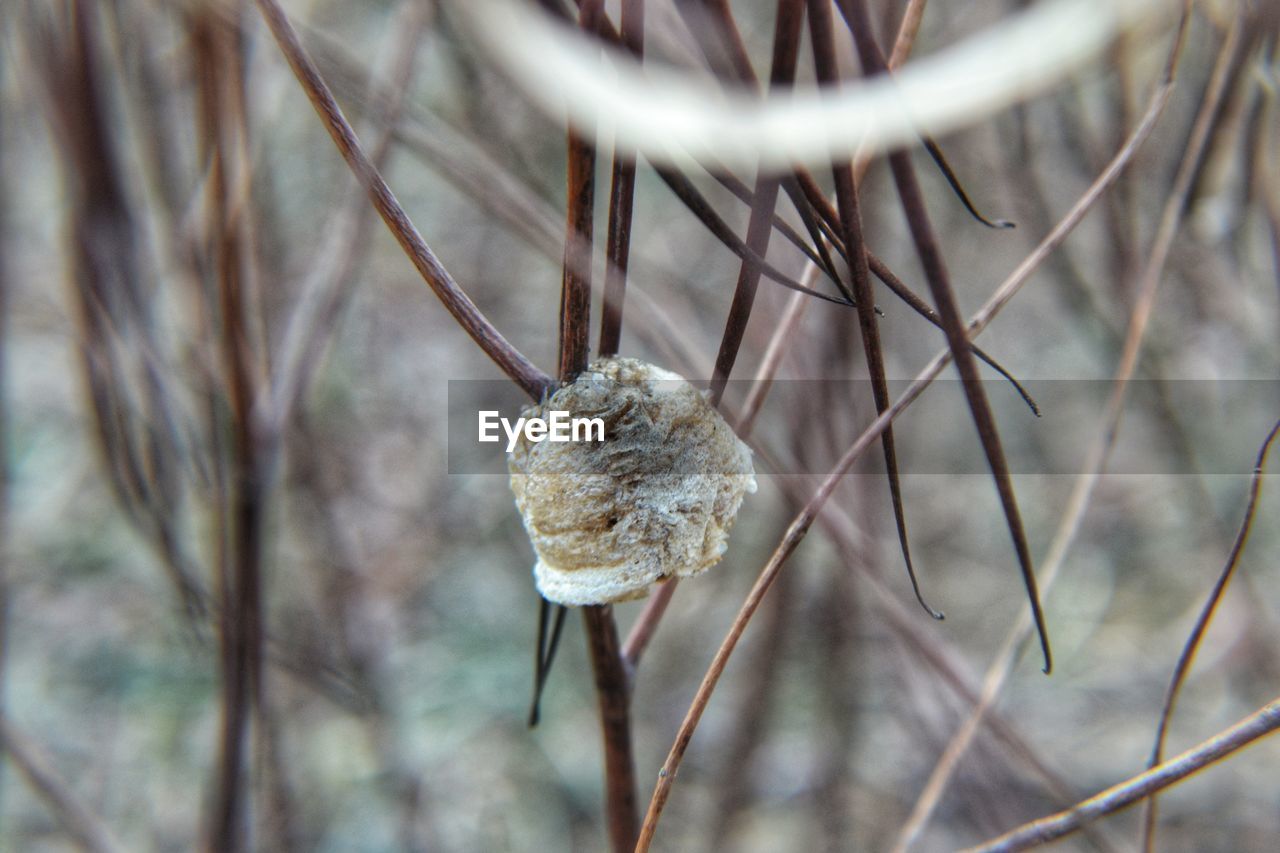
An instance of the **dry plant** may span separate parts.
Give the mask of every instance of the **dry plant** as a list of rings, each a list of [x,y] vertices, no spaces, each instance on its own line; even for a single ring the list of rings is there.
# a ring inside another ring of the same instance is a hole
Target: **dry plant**
[[[832,850],[1020,849],[1066,836],[1081,849],[1270,850],[1280,833],[1272,733],[1280,724],[1280,524],[1264,465],[1280,428],[1280,178],[1274,1],[1058,0],[931,5],[918,0],[626,0],[348,3],[329,0],[25,0],[4,6],[0,140],[0,443],[0,847],[17,849]],[[539,404],[599,356],[634,356],[695,380],[753,453],[761,490],[744,502],[721,567],[633,602],[566,608],[538,599],[501,449],[471,468],[460,448],[475,436],[476,400],[508,391]],[[563,631],[581,613],[585,645]]]

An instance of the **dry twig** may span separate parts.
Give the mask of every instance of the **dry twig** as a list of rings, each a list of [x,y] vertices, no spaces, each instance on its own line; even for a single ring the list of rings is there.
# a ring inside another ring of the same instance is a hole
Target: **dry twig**
[[[1107,789],[1067,810],[1026,824],[984,844],[969,849],[966,853],[1010,853],[1036,846],[1073,833],[1092,821],[1137,802],[1236,752],[1280,727],[1280,699],[1276,699],[1233,726],[1174,758],[1133,778]]]

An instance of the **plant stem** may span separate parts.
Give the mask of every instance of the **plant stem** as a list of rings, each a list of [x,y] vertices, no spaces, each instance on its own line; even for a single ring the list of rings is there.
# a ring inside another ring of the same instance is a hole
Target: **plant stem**
[[[615,151],[609,205],[609,216],[606,253],[607,259],[603,299],[599,354],[603,356],[615,355],[619,350],[628,267],[636,167],[634,158]],[[625,48],[638,58],[643,56],[644,26],[644,0],[623,0],[621,11],[620,38]]]
[[[551,378],[538,368],[504,338],[453,279],[428,246],[381,175],[364,152],[353,130],[277,0],[255,0],[273,36],[344,159],[360,181],[366,186],[373,204],[424,280],[459,324],[494,362],[533,399],[538,400],[554,384]]]
[[[582,609],[601,719],[605,775],[606,811],[611,848],[617,853],[630,850],[638,833],[638,811],[630,724],[628,674],[620,649],[611,605],[593,605]],[[566,242],[560,317],[560,381],[572,382],[588,362],[595,157],[593,133],[571,130],[568,137]],[[597,34],[603,14],[602,0],[587,0],[580,5],[578,24],[586,33]]]
[[[900,150],[889,154],[889,162],[903,211],[965,392],[974,423],[988,461],[1011,536],[1039,637],[1044,661],[1043,670],[1047,675],[1052,669],[1051,650],[1029,547],[995,419],[978,371],[976,360],[942,254],[908,152]],[[864,67],[871,74],[888,74],[887,61],[874,39],[869,12],[863,0],[837,0],[848,25]]]
[[[623,665],[612,605],[595,605],[582,608],[583,617],[593,669],[602,725],[608,829],[612,849],[617,853],[631,851],[640,830],[630,723],[630,696],[627,673]]]
[[[746,331],[761,273],[759,267],[744,260],[741,266],[733,298],[716,361],[711,384],[712,405],[719,405]],[[778,89],[789,87],[794,80],[804,14],[804,3],[797,0],[780,0],[775,27],[771,88]],[[757,175],[751,214],[745,244],[756,254],[764,258],[772,231],[772,223],[780,182],[776,175]]]
[[[1091,821],[1138,802],[1247,746],[1256,740],[1280,728],[1280,697],[1240,722],[1174,758],[1110,788],[1064,811],[1030,822],[986,843],[969,849],[966,853],[1009,853],[1033,847],[1075,832]]]
[[[763,569],[706,672],[662,768],[649,804],[636,853],[648,850],[669,796],[676,772],[733,649],[788,556],[799,543],[838,482],[897,416],[915,401],[951,361],[951,351],[947,348],[936,354],[892,406],[869,424],[852,444],[799,513]],[[1171,87],[1168,83],[1158,88],[1143,119],[1108,166],[1045,238],[1011,273],[970,321],[966,334],[971,340],[981,333],[1020,290],[1051,253],[1060,246],[1132,160],[1140,146],[1150,135],[1157,118],[1168,101]]]

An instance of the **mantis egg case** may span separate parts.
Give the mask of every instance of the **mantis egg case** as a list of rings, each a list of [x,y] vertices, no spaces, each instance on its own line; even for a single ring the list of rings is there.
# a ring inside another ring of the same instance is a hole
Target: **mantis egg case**
[[[610,357],[596,360],[575,380],[523,414],[547,419],[554,412],[603,421],[603,440],[535,440],[522,431],[508,458],[512,492],[537,556],[534,573],[538,590],[547,600],[566,605],[600,604],[644,597],[655,582],[698,574],[718,562],[726,548],[727,537],[745,494],[757,489],[750,451],[700,392],[678,375],[633,358]]]

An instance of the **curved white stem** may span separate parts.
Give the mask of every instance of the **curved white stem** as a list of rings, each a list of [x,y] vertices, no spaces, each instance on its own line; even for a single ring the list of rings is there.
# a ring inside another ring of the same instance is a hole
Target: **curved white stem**
[[[828,91],[812,89],[762,97],[746,90],[726,91],[710,81],[692,79],[673,70],[639,65],[631,56],[601,46],[524,3],[513,0],[449,0],[453,11],[508,75],[543,110],[582,129],[594,128],[600,139],[659,164],[688,168],[696,163],[738,170],[820,164],[851,157],[861,143],[879,150],[911,143],[921,133],[937,135],[962,127],[1045,90],[1091,58],[1118,33],[1157,18],[1174,4],[1167,0],[1050,0],[935,54],[906,64],[892,80],[882,77]]]

